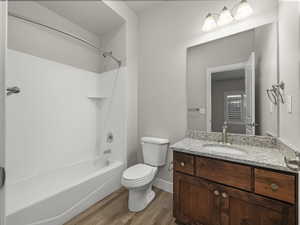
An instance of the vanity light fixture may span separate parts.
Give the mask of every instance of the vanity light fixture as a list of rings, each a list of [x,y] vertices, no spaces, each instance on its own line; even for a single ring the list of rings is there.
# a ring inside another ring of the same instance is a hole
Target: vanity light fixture
[[[217,27],[217,23],[214,17],[211,13],[208,13],[204,22],[202,29],[204,31],[208,31],[213,29]]]
[[[253,10],[251,6],[248,2],[247,0],[242,0],[238,6],[238,7],[235,14],[235,19],[240,20],[245,18],[249,16],[253,13]]]
[[[219,16],[218,21],[218,25],[221,26],[228,24],[234,20],[234,19],[229,9],[225,6],[222,10]]]
[[[241,1],[230,10],[225,6],[220,13],[208,13],[206,17],[203,25],[202,28],[203,31],[209,31],[217,27],[218,26],[222,26],[228,24],[233,21],[236,20],[240,20],[245,18],[249,16],[253,13],[253,10],[251,6],[247,0],[239,0]],[[216,14],[217,18],[217,21],[215,17],[214,17]],[[235,13],[232,12],[235,11]]]

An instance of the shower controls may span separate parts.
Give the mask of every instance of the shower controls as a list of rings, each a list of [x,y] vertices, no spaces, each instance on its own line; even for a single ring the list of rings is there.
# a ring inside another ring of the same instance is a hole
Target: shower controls
[[[17,94],[21,92],[20,88],[15,86],[13,87],[9,87],[5,90],[7,91],[6,95],[9,96],[13,94]]]
[[[0,167],[0,188],[1,188],[5,185],[6,175],[5,168],[4,167]]]
[[[112,143],[114,139],[113,133],[111,132],[110,131],[107,135],[106,142],[108,143]]]

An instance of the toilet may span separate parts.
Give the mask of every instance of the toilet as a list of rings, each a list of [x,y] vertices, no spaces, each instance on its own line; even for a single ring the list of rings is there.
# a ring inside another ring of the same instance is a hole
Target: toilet
[[[155,178],[158,172],[158,167],[162,166],[166,164],[166,159],[169,141],[168,139],[164,139],[152,137],[144,137],[141,139],[144,162],[128,168],[123,173],[121,182],[123,186],[129,190],[129,194],[128,205],[129,210],[133,212],[137,212],[142,210],[146,208],[149,203],[154,199],[155,195],[154,191],[152,189],[152,185]]]

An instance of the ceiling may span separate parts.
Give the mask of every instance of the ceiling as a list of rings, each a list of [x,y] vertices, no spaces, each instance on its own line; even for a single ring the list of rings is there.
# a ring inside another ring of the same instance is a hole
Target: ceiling
[[[83,28],[100,36],[116,27],[117,27],[124,23],[124,20],[116,13],[104,3],[100,1],[39,1],[39,4],[49,9],[73,22],[77,24]]]
[[[148,9],[159,6],[160,5],[163,3],[167,2],[165,1],[139,1],[135,0],[137,1],[126,1],[126,5],[127,4],[129,8],[131,8],[134,12],[139,13]]]
[[[148,1],[146,0],[142,1],[138,0],[122,0],[125,1],[129,8],[130,8],[137,13],[137,14],[149,9],[154,8],[160,6],[169,2],[184,1],[188,2],[189,1],[197,1],[195,0],[165,0],[161,1],[159,0],[155,1],[149,0]],[[227,1],[225,0],[196,0],[199,1]]]

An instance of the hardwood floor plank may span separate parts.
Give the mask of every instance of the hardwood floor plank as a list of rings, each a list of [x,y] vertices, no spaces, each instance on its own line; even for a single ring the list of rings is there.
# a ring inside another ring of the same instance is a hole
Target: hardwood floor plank
[[[64,225],[176,225],[175,220],[172,215],[172,194],[162,191],[158,189],[154,189],[156,196],[154,200],[146,209],[141,212],[136,213],[128,211],[128,191],[123,188],[113,193],[104,199],[92,206],[84,212],[74,218],[70,221]]]

